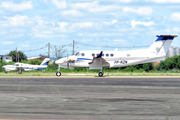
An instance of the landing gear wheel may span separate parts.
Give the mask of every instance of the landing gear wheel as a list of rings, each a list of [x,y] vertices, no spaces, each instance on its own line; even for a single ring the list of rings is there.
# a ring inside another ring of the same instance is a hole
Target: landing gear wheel
[[[99,72],[98,76],[99,74],[99,77],[101,77],[103,76],[103,72]]]
[[[23,73],[22,72],[22,68],[19,68],[19,74]]]
[[[57,72],[56,75],[57,76],[61,76],[61,72]]]
[[[7,74],[7,71],[5,71],[5,74]]]

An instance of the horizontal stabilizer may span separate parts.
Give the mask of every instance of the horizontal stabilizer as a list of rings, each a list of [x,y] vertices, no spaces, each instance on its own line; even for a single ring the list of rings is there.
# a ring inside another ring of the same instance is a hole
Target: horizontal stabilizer
[[[155,40],[158,41],[169,40],[173,40],[175,36],[176,37],[179,35],[156,35],[156,37],[159,37]]]

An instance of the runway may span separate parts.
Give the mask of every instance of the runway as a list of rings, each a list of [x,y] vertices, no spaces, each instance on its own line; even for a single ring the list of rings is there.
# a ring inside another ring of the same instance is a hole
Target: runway
[[[180,120],[180,78],[116,78],[106,77],[98,78],[100,77],[82,78],[23,78],[8,78],[0,78],[0,119],[34,119],[53,119],[84,120],[152,120],[163,120],[167,118],[171,120]]]

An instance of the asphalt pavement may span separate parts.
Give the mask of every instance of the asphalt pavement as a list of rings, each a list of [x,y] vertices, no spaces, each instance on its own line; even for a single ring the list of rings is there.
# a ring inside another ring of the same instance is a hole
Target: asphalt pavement
[[[5,77],[0,79],[0,119],[26,119],[24,120],[33,119],[33,120],[38,119],[42,120],[45,119],[50,119],[87,120],[166,120],[180,120],[180,78],[135,78],[118,78],[106,77],[98,78],[100,77],[82,78],[72,77],[64,78],[66,77],[52,78],[31,78]]]

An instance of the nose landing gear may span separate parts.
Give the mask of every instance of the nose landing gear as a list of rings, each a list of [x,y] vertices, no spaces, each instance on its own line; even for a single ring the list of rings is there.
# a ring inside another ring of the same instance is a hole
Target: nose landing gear
[[[59,76],[57,77],[61,76],[60,67],[60,65],[58,65],[58,73],[57,71],[56,76]]]
[[[61,76],[61,72],[57,72],[56,75],[57,76]]]

